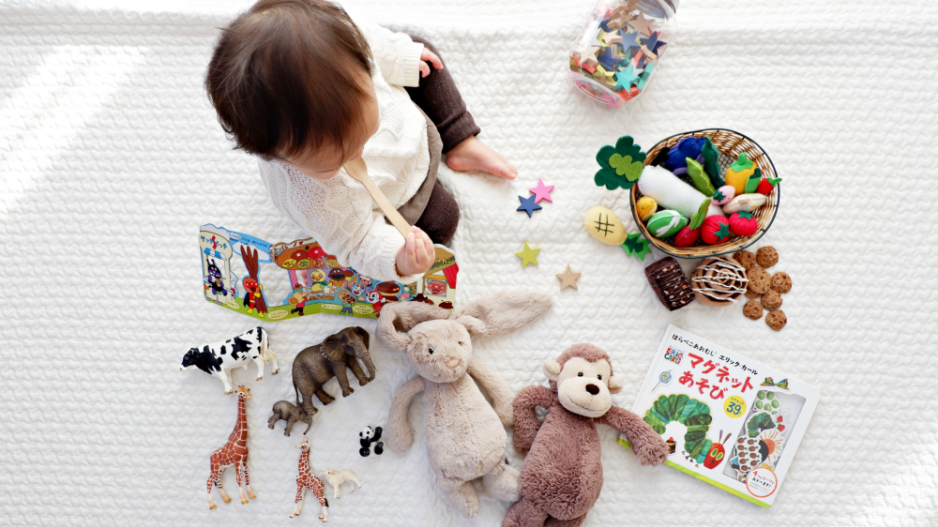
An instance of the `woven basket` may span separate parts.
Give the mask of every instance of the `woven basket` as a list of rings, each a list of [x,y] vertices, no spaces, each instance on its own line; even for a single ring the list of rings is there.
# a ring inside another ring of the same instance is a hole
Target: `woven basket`
[[[672,244],[673,238],[662,240],[651,235],[636,213],[636,204],[641,195],[637,184],[631,188],[631,204],[633,217],[637,226],[652,245],[665,253],[678,258],[692,259],[731,253],[744,249],[759,240],[770,227],[776,216],[780,200],[780,182],[768,197],[767,202],[753,213],[759,227],[756,233],[750,236],[735,236],[720,244],[708,245],[699,240],[697,245],[686,247],[677,247]],[[706,129],[674,135],[658,143],[647,152],[645,165],[656,165],[664,159],[657,159],[663,148],[672,148],[684,137],[709,137],[720,153],[719,163],[722,170],[728,168],[737,158],[739,153],[746,152],[749,159],[759,167],[765,177],[772,178],[777,177],[773,162],[758,144],[748,137],[735,131],[722,129]],[[686,176],[678,176],[683,179],[690,184]]]

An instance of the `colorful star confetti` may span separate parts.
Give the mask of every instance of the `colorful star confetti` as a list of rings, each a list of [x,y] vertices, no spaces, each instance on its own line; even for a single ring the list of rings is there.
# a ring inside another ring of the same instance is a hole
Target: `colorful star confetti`
[[[541,206],[536,204],[534,195],[531,195],[526,198],[518,195],[521,205],[515,210],[526,212],[529,218],[532,217],[533,212],[542,209]]]
[[[538,184],[536,187],[529,189],[535,196],[535,204],[545,200],[552,203],[552,199],[550,194],[555,187],[545,185],[540,178]]]
[[[634,73],[634,67],[630,64],[626,69],[615,74],[616,82],[615,90],[618,91],[625,89],[627,90],[631,88],[632,84],[639,80],[641,78]]]
[[[560,288],[561,291],[568,287],[578,290],[577,280],[581,275],[581,273],[573,271],[568,264],[564,273],[554,275],[561,281]]]
[[[638,33],[650,35],[651,30],[650,26],[654,23],[654,21],[646,18],[640,13],[637,17],[627,22],[628,25]]]
[[[541,248],[531,248],[525,241],[523,250],[514,254],[523,260],[521,262],[522,269],[523,268],[530,264],[539,265],[536,257]]]

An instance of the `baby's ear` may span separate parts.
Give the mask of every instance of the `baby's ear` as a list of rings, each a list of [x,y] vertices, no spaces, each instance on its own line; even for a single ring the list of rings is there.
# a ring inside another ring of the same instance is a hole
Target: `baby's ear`
[[[557,360],[549,359],[544,362],[543,366],[543,370],[548,380],[556,382],[558,379],[562,368]]]
[[[619,393],[623,387],[621,380],[617,377],[613,376],[609,378],[608,386],[610,393],[615,394]]]

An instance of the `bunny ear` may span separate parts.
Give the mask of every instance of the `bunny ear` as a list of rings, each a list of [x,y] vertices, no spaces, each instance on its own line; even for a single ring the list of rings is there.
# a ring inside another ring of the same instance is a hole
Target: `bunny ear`
[[[471,334],[490,335],[508,332],[526,325],[546,312],[553,305],[553,299],[551,295],[539,292],[520,290],[502,292],[482,298],[453,313],[452,318],[466,327]]]
[[[410,343],[411,337],[407,333],[420,323],[430,320],[445,319],[449,318],[450,312],[444,309],[429,305],[422,302],[401,302],[388,305],[381,310],[378,326],[376,333],[378,340],[388,347],[399,350],[405,350]]]

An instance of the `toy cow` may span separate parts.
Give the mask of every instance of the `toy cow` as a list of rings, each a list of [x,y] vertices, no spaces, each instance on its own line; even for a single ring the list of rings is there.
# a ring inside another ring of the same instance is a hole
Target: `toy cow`
[[[229,370],[244,367],[249,360],[253,360],[258,368],[257,381],[262,380],[265,362],[272,362],[272,375],[276,375],[279,371],[276,355],[269,349],[266,329],[257,326],[244,333],[222,342],[190,348],[183,358],[181,364],[181,370],[185,370],[195,367],[219,379],[224,385],[226,394],[233,394]]]

